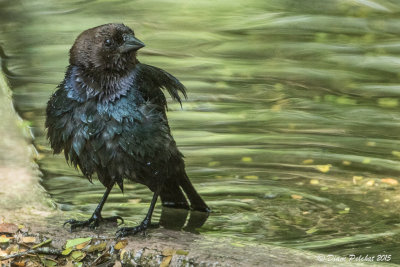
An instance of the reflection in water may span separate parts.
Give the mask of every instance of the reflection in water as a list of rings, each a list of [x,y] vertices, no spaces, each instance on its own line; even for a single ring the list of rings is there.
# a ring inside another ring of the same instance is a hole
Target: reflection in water
[[[260,243],[271,243],[340,254],[392,254],[392,262],[400,262],[399,249],[400,202],[398,179],[400,171],[399,106],[400,41],[399,36],[400,5],[394,0],[351,1],[331,0],[288,0],[188,1],[178,0],[166,3],[162,1],[64,1],[0,1],[0,43],[9,57],[7,64],[16,106],[21,115],[32,123],[36,147],[40,154],[38,162],[44,174],[42,183],[60,209],[85,218],[93,211],[104,190],[99,183],[89,184],[76,170],[67,167],[62,156],[52,156],[43,132],[44,110],[47,99],[63,76],[68,58],[68,51],[78,33],[88,28],[105,23],[121,21],[135,29],[136,35],[148,45],[138,54],[141,62],[161,67],[177,76],[187,86],[189,99],[182,107],[175,103],[169,103],[169,119],[174,137],[185,156],[188,174],[198,190],[214,211],[198,231],[203,235],[224,236]],[[152,195],[146,187],[127,183],[125,195],[114,189],[104,209],[106,216],[121,215],[131,225],[138,224],[147,210]],[[170,228],[167,217],[158,205],[153,220],[161,219]],[[179,216],[174,223],[182,225],[185,220]]]
[[[207,220],[209,213],[193,211],[182,209],[175,209],[166,207],[162,207],[160,218],[160,222],[159,220],[160,225],[167,229],[178,230],[182,230],[194,233],[198,233],[198,228],[202,227]]]

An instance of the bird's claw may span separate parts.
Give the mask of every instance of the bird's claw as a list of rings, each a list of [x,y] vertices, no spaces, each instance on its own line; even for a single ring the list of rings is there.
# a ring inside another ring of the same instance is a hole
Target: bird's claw
[[[121,220],[121,223],[117,224],[120,225],[124,223],[124,219],[123,218],[119,216],[115,216],[109,217],[104,218],[100,216],[93,216],[87,220],[83,221],[79,221],[74,219],[67,220],[64,224],[63,226],[64,228],[66,224],[70,224],[70,230],[71,232],[76,229],[80,227],[88,227],[93,230],[99,226],[101,222],[113,222],[118,223],[118,220]]]
[[[145,236],[147,235],[147,231],[148,225],[141,223],[141,224],[135,227],[125,227],[118,229],[116,233],[116,237],[119,238],[125,237],[131,235],[135,235],[139,233],[142,233],[144,237]]]

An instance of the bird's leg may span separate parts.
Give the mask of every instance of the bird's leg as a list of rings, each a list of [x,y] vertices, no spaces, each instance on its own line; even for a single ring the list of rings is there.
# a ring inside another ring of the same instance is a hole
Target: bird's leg
[[[159,191],[155,191],[149,209],[145,218],[138,226],[134,227],[123,227],[117,230],[116,234],[117,238],[124,237],[130,235],[134,235],[140,232],[144,233],[145,235],[147,228],[151,227],[151,219],[155,205],[157,201],[159,195]]]
[[[100,222],[118,222],[118,219],[120,219],[122,224],[124,222],[123,218],[119,216],[115,216],[104,218],[102,217],[101,212],[104,205],[113,186],[113,185],[108,187],[107,188],[100,202],[92,215],[88,220],[84,221],[78,221],[74,219],[67,220],[64,224],[64,226],[69,223],[71,226],[70,228],[72,232],[75,228],[82,227],[86,227],[86,226],[92,229],[93,229],[99,226]]]

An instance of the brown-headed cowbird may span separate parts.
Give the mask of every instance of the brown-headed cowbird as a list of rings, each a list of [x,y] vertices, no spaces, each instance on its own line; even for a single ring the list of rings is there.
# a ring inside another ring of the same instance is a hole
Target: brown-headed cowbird
[[[146,230],[151,222],[151,217],[157,198],[161,197],[163,205],[180,208],[189,208],[183,189],[194,210],[209,212],[208,207],[193,187],[186,173],[183,158],[171,134],[166,115],[167,104],[166,99],[161,89],[166,89],[174,100],[181,102],[179,92],[186,98],[186,88],[172,75],[161,69],[140,63],[137,59],[137,51],[145,45],[136,38],[133,31],[123,24],[105,24],[85,31],[79,35],[70,51],[70,61],[64,79],[50,99],[47,106],[45,126],[48,130],[48,137],[55,154],[64,150],[65,159],[78,167],[90,181],[95,174],[107,190],[91,217],[86,221],[68,220],[72,230],[78,227],[88,226],[92,228],[96,227],[103,221],[122,219],[118,216],[107,218],[101,217],[101,210],[112,188],[117,183],[122,191],[124,178],[146,185],[154,194],[147,214],[140,226],[119,228],[117,236],[131,235]]]

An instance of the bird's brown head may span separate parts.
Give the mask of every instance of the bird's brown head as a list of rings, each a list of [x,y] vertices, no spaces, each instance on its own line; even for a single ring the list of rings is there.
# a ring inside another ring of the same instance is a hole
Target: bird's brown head
[[[133,30],[122,24],[117,24],[111,23],[89,29],[81,33],[77,38],[74,44],[70,50],[70,64],[82,68],[85,72],[106,74],[104,73],[118,74],[122,75],[131,69],[137,63],[136,54],[139,49],[145,46],[142,42],[135,37]]]

